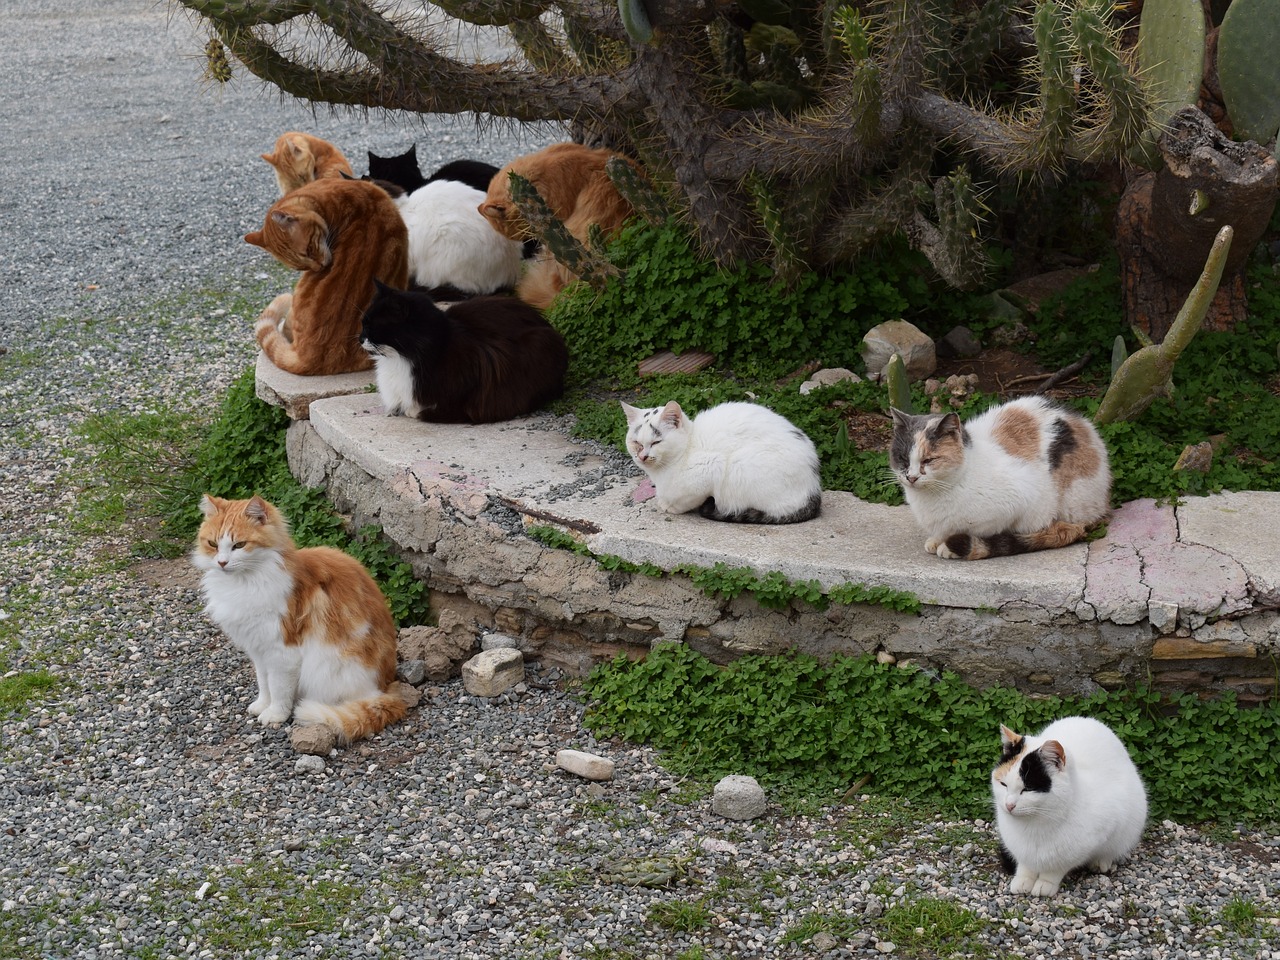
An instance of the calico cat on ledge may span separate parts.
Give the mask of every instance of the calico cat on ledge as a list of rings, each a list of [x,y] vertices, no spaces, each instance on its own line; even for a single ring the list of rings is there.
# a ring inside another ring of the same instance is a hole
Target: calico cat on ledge
[[[280,294],[261,314],[254,333],[266,356],[280,369],[299,375],[323,375],[368,369],[373,363],[358,341],[362,314],[373,295],[375,280],[400,288],[407,286],[408,231],[396,205],[385,192],[374,184],[356,180],[322,179],[302,186],[280,198],[269,210],[262,229],[244,236],[247,242],[264,248],[283,264],[303,272],[291,294]]]

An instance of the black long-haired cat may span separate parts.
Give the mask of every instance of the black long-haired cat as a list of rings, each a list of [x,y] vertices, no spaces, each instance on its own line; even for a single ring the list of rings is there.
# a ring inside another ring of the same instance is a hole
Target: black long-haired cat
[[[371,303],[363,317],[360,345],[375,358],[378,394],[388,415],[415,416],[423,421],[447,423],[489,423],[528,414],[562,395],[569,354],[563,338],[536,310],[514,297],[480,296],[456,304],[442,312],[427,293],[403,291],[378,283]]]
[[[466,159],[454,160],[445,164],[428,177],[423,177],[416,155],[416,143],[402,154],[387,159],[368,151],[369,170],[368,179],[387,181],[410,193],[429,182],[440,180],[451,180],[461,182],[481,191],[487,191],[492,178],[498,171],[498,167],[481,161]]]

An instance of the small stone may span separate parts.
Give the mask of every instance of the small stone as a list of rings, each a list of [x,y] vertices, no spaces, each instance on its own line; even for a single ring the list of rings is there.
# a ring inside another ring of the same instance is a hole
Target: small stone
[[[1153,600],[1148,602],[1148,618],[1153,628],[1162,635],[1172,634],[1176,628],[1179,607],[1176,602]]]
[[[399,922],[404,919],[406,912],[403,906],[397,905],[389,912],[389,919],[393,922]]]
[[[909,381],[923,380],[933,374],[937,366],[935,346],[931,339],[911,323],[898,320],[879,324],[864,334],[861,351],[868,375],[877,377],[882,375],[892,355],[896,353],[901,356]]]
[[[838,948],[839,942],[833,935],[826,931],[820,931],[812,937],[811,943],[815,951],[825,953]]]
[[[615,764],[613,760],[585,752],[563,748],[556,753],[556,765],[562,769],[588,780],[597,781],[611,780],[614,776]]]
[[[943,357],[952,358],[970,359],[979,356],[982,351],[982,344],[969,328],[962,325],[954,328],[938,341],[937,346],[938,354]]]
[[[764,814],[767,804],[767,797],[755,777],[739,775],[728,775],[718,782],[713,790],[712,807],[713,812],[728,819],[741,820],[754,819]]]
[[[300,773],[319,773],[324,771],[326,766],[324,759],[318,756],[312,755],[305,755],[298,758],[295,764],[295,772]]]
[[[1173,468],[1176,471],[1192,471],[1207,473],[1211,469],[1214,452],[1213,444],[1207,440],[1197,444],[1186,446],[1180,455]]]
[[[884,905],[880,898],[874,894],[870,894],[867,899],[863,911],[863,916],[872,919],[880,918],[884,911]]]
[[[875,948],[878,952],[886,954],[893,953],[896,949],[896,944],[891,941],[877,941],[875,944]]]
[[[817,371],[800,385],[799,390],[800,394],[807,395],[819,387],[847,381],[854,382],[860,382],[862,378],[846,368],[825,368]]]
[[[497,697],[525,679],[523,655],[518,650],[502,648],[482,651],[462,665],[463,687],[469,695],[481,697]]]
[[[881,650],[876,653],[876,659],[879,664],[884,665],[892,665],[896,663],[896,657],[887,651]]]
[[[405,683],[416,686],[426,682],[426,668],[425,661],[421,659],[412,659],[399,664],[397,668],[397,678]]]
[[[296,852],[305,849],[306,845],[305,841],[296,838],[286,840],[283,845],[283,849],[287,852]]]
[[[480,642],[482,651],[501,649],[519,649],[520,643],[517,638],[503,633],[494,632],[482,635]]]
[[[336,732],[326,724],[320,723],[311,724],[294,726],[290,733],[290,742],[294,750],[299,753],[319,757],[327,756],[336,744]],[[319,769],[323,769],[322,761]]]
[[[387,687],[387,693],[399,698],[405,705],[410,710],[418,706],[423,694],[417,687],[406,682],[394,681]]]

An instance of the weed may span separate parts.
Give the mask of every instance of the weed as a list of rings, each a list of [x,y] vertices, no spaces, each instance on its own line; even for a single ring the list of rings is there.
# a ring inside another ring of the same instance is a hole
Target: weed
[[[1242,939],[1248,939],[1254,937],[1258,925],[1258,921],[1262,914],[1258,907],[1253,901],[1237,896],[1228,901],[1223,907],[1221,913],[1221,923]]]
[[[679,901],[658,901],[652,904],[648,913],[649,921],[659,926],[672,931],[688,932],[706,928],[710,923],[710,912],[703,901],[694,902],[678,900]]]
[[[932,958],[942,958],[958,956],[975,957],[987,956],[986,950],[976,938],[989,924],[971,911],[960,907],[951,901],[927,897],[892,904],[887,908],[877,924],[881,937],[894,943],[907,955]]]
[[[1280,759],[1270,747],[1280,736],[1280,705],[1238,710],[1232,696],[1206,702],[1188,694],[1170,700],[1149,689],[1097,693],[1086,698],[1030,698],[1008,688],[972,689],[953,674],[936,675],[877,663],[873,657],[835,657],[823,664],[808,656],[745,656],[721,668],[682,644],[660,644],[636,664],[622,657],[596,668],[584,686],[591,701],[585,723],[599,735],[614,735],[663,749],[668,767],[711,783],[729,773],[749,774],[774,787],[834,798],[856,783],[868,784],[866,792],[937,804],[941,811],[972,818],[989,812],[988,776],[999,756],[998,725],[1031,732],[1061,716],[1084,714],[1103,720],[1127,744],[1148,785],[1152,816],[1195,821],[1211,815],[1249,822],[1272,822],[1280,815]],[[1253,769],[1256,777],[1230,777],[1231,769]]]
[[[848,914],[814,912],[806,915],[798,924],[788,929],[783,935],[781,943],[802,943],[812,939],[818,933],[825,932],[840,940],[848,940],[862,930],[866,923],[862,917]]]

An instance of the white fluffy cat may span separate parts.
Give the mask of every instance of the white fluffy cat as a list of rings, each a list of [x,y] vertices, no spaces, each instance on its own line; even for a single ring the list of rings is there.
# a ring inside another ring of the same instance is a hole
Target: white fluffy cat
[[[627,446],[634,461],[653,480],[658,504],[669,513],[684,513],[695,509],[709,519],[761,523],[792,523],[811,519],[821,511],[821,490],[818,455],[810,438],[785,418],[760,405],[742,402],[722,403],[689,419],[676,401],[661,407],[643,410],[622,402],[628,425]]]
[[[408,229],[408,256],[410,280],[418,286],[430,290],[453,290],[470,295],[488,294],[514,287],[520,275],[523,253],[522,244],[495,231],[478,211],[478,205],[484,201],[485,193],[459,181],[437,180],[395,200]]]
[[[1076,412],[1059,407],[1041,396],[1020,398],[995,407],[962,425],[956,414],[911,416],[894,409],[890,465],[917,522],[926,534],[925,550],[947,559],[976,559],[1065,546],[1084,538],[1090,525],[1100,522],[1109,512],[1110,478],[1107,450],[1093,425]]]
[[[1034,737],[1024,737],[1002,726],[1003,755],[991,778],[997,827],[1008,868],[1015,869],[1009,892],[1052,897],[1066,874],[1079,866],[1106,873],[1133,851],[1143,834],[1148,810],[1144,785],[1123,744],[1110,728],[1095,719],[1077,716],[1057,720]]]

